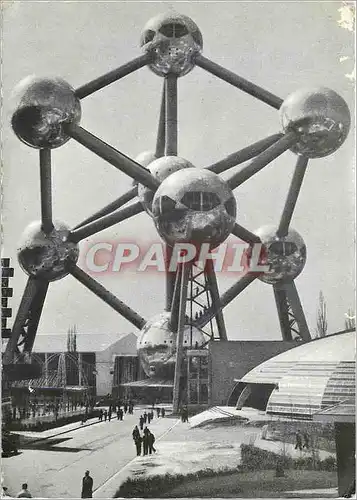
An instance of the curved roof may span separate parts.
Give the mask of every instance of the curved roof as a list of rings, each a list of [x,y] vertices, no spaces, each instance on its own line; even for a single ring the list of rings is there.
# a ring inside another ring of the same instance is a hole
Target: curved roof
[[[267,413],[296,418],[311,418],[314,413],[333,406],[354,397],[355,391],[355,343],[356,335],[354,331],[324,337],[304,344],[278,355],[259,365],[245,375],[240,381],[251,384],[274,384],[275,388],[270,395],[266,409]]]

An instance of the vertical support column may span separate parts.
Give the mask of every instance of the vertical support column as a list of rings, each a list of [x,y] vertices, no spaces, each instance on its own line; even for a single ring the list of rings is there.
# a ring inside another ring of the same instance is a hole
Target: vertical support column
[[[175,285],[176,277],[176,273],[169,270],[169,268],[172,257],[173,248],[166,244],[165,247],[165,262],[166,284],[166,299],[165,310],[170,312],[172,303]]]
[[[211,406],[213,405],[212,396],[212,359],[211,342],[209,345],[208,357],[207,366],[208,385],[207,383],[208,401],[208,405]]]
[[[157,158],[164,156],[165,152],[165,139],[166,131],[165,133],[166,125],[165,127],[166,115],[166,82],[164,82],[163,86],[161,104],[160,110],[158,130],[157,135],[156,150],[155,154]]]
[[[220,300],[217,279],[214,268],[212,260],[208,259],[206,265],[206,276],[209,287],[210,292],[213,306],[219,304]],[[220,340],[227,340],[227,335],[225,323],[224,319],[223,310],[219,309],[216,313],[216,322],[219,336]]]
[[[47,388],[49,383],[48,378],[48,353],[45,353],[44,356],[44,371],[45,381],[45,385]]]
[[[83,370],[82,357],[82,353],[78,353],[78,382],[79,386],[81,386],[83,385],[82,368]]]
[[[338,491],[338,496],[341,497],[348,495],[352,496],[353,485],[355,481],[355,472],[356,468],[355,457],[355,444],[356,440],[355,429],[355,422],[334,422],[335,432],[335,437],[337,461]]]
[[[297,290],[294,282],[292,282],[284,285],[286,292],[287,297],[295,318],[297,324],[299,329],[299,334],[302,339],[306,341],[311,340],[311,337],[304,313]]]
[[[279,319],[282,336],[283,341],[288,341],[292,340],[292,336],[291,331],[289,319],[289,306],[287,301],[287,297],[285,289],[277,284],[273,286],[278,315]]]
[[[165,79],[165,88],[166,110],[165,144],[165,156],[177,156],[177,144],[177,76],[173,74],[168,74]]]
[[[200,404],[201,400],[200,396],[201,392],[201,381],[200,377],[201,367],[201,362],[202,358],[200,357],[198,358],[197,377],[197,404]]]
[[[180,294],[179,311],[179,316],[177,336],[177,347],[175,369],[173,393],[173,413],[177,414],[179,409],[180,397],[180,385],[183,356],[183,337],[185,324],[186,306],[187,296],[188,278],[190,269],[190,265],[187,263],[183,263],[181,270],[177,271],[182,273]]]
[[[191,359],[193,359],[189,356],[187,356],[187,403],[190,404],[191,402],[191,398],[190,383],[191,375],[190,377]]]

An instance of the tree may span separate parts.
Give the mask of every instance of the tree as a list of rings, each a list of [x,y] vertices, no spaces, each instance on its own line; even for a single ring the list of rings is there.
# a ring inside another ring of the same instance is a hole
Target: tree
[[[76,352],[77,350],[76,337],[77,333],[76,326],[75,324],[74,326],[69,328],[67,332],[67,352]]]
[[[326,309],[326,302],[322,291],[320,291],[319,296],[319,304],[317,312],[317,319],[316,338],[321,337],[325,337],[327,333],[327,326],[328,328]]]
[[[355,328],[356,328],[356,318],[355,314],[353,310],[349,308],[347,313],[345,313],[345,329],[348,330]]]

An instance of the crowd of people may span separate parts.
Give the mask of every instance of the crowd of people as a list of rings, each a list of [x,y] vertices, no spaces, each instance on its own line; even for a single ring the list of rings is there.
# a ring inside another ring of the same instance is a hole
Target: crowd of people
[[[108,409],[100,409],[98,418],[100,422],[105,421],[110,422],[115,414],[118,420],[122,421],[125,414],[133,415],[134,405],[132,402],[127,403],[125,402],[122,409],[121,403],[110,405]]]

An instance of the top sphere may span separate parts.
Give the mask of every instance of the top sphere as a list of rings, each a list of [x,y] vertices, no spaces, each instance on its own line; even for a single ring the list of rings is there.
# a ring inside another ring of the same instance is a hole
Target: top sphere
[[[309,158],[317,158],[329,155],[336,151],[342,144],[345,140],[349,132],[351,120],[348,106],[342,97],[332,90],[327,88],[322,87],[314,89],[301,89],[289,95],[283,103],[279,111],[283,129],[285,133],[292,131],[296,132],[300,135],[299,142],[294,145],[291,150],[299,155],[303,155]]]
[[[75,91],[68,83],[61,79],[57,78],[52,79],[46,78],[27,77],[19,83],[14,92],[15,108],[12,118],[11,123],[14,132],[21,141],[30,146],[36,148],[56,148],[67,142],[70,138],[64,131],[63,124],[79,123],[81,116],[81,108],[79,99],[75,95]]]
[[[195,64],[194,60],[194,56],[202,50],[203,44],[202,35],[197,25],[187,16],[180,14],[165,13],[157,16],[149,20],[145,26],[141,38],[141,47],[148,53],[154,55],[154,62],[149,65],[150,69],[156,74],[160,76],[165,76],[170,73],[176,74],[178,76],[183,76],[193,69]]]

